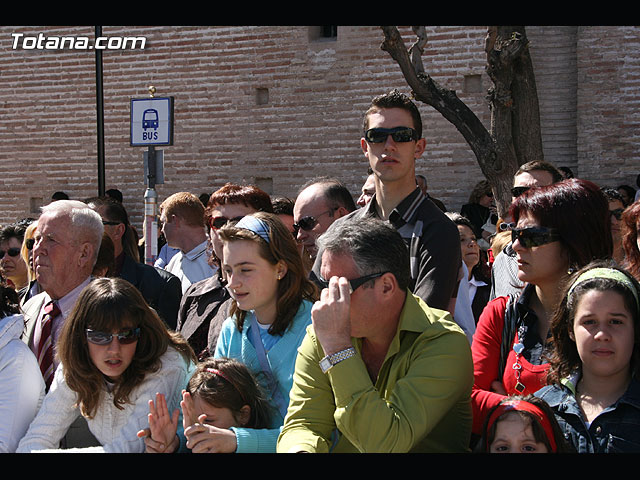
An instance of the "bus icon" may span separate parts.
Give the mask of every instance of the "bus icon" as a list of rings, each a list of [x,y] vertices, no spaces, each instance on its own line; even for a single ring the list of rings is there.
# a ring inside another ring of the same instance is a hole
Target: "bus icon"
[[[149,128],[153,128],[153,129],[157,130],[159,125],[158,122],[158,114],[157,110],[153,109],[148,109],[143,112],[142,123],[142,128],[145,130]]]

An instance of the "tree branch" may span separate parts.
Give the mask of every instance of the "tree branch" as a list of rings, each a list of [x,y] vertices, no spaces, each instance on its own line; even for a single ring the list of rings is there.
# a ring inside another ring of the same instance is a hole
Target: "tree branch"
[[[476,156],[481,169],[486,176],[492,175],[492,170],[497,167],[496,160],[495,143],[489,132],[478,118],[457,96],[453,90],[444,89],[439,85],[428,75],[424,73],[421,60],[416,62],[416,51],[422,52],[426,41],[426,35],[423,28],[413,27],[420,37],[412,48],[413,63],[397,28],[393,26],[381,26],[385,38],[380,48],[388,53],[397,62],[409,86],[412,90],[414,98],[433,107],[455,126],[465,139]]]

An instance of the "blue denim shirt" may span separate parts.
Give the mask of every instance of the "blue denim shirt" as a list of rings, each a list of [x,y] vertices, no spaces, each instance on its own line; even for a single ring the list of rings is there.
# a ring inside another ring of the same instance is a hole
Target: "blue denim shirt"
[[[588,427],[576,400],[575,395],[576,376],[560,385],[551,385],[541,388],[535,395],[548,403],[553,410],[567,441],[571,443],[578,453],[640,453],[640,382],[633,378],[627,390],[616,403],[602,411]]]

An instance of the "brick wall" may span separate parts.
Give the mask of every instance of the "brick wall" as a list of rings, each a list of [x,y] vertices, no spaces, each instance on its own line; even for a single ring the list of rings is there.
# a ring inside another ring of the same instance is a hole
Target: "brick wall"
[[[155,85],[158,96],[175,96],[175,145],[163,147],[165,184],[156,186],[160,201],[176,191],[212,192],[227,181],[256,183],[271,193],[295,196],[298,187],[313,175],[334,175],[344,180],[357,197],[367,166],[359,146],[362,115],[372,96],[396,88],[409,92],[397,65],[380,47],[382,33],[377,26],[339,26],[337,40],[313,40],[308,26],[211,27],[103,27],[103,36],[146,36],[145,50],[104,51],[105,184],[122,190],[134,223],[140,226],[145,189],[142,166],[143,148],[129,146],[130,99],[148,96],[147,86]],[[93,51],[11,49],[12,33],[59,35],[85,35],[93,38],[93,27],[4,27],[0,27],[0,108],[0,223],[35,213],[55,190],[64,190],[76,199],[97,194],[95,58]],[[638,169],[636,132],[637,113],[638,29],[633,27],[528,27],[540,98],[546,158],[560,165],[569,165],[586,178],[613,183],[633,182]],[[490,84],[484,70],[484,27],[428,27],[428,45],[422,60],[434,79],[456,92],[488,126],[489,113],[484,96]],[[459,133],[431,107],[420,104],[428,146],[416,169],[429,178],[430,191],[450,208],[458,210],[481,175],[473,155]],[[408,45],[414,40],[409,28],[401,28]]]

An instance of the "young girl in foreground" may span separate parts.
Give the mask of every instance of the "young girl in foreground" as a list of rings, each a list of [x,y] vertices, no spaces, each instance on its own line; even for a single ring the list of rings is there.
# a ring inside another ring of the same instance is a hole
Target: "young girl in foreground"
[[[640,384],[637,379],[639,355],[638,346],[640,307],[640,287],[637,281],[627,272],[604,262],[598,262],[589,265],[578,274],[565,293],[559,308],[552,321],[553,349],[550,360],[549,385],[535,393],[551,406],[565,435],[580,453],[640,452]]]
[[[257,428],[267,428],[270,421],[271,407],[261,388],[245,365],[235,360],[224,358],[215,359],[210,358],[201,362],[189,382],[181,403],[184,431],[177,434],[179,414],[177,408],[170,417],[164,396],[160,395],[156,396],[156,402],[150,401],[149,430],[138,433],[148,437],[145,441],[147,453],[158,453],[185,452],[188,447],[193,453],[206,452],[216,448],[207,432],[234,427]],[[184,432],[188,435],[190,443],[184,444]]]
[[[118,278],[101,278],[92,281],[82,292],[72,312],[65,322],[58,343],[58,352],[61,362],[50,389],[37,416],[19,445],[18,452],[56,449],[72,423],[80,414],[86,418],[90,431],[100,443],[101,447],[89,447],[89,451],[118,452],[144,452],[144,441],[136,436],[140,424],[146,423],[149,399],[159,392],[165,395],[171,408],[177,407],[196,360],[192,350],[183,338],[168,331],[162,320],[147,304],[137,289],[128,282]]]
[[[492,409],[484,423],[482,436],[476,448],[476,453],[566,453],[572,451],[565,441],[552,411],[544,401],[531,395],[523,397],[517,396],[507,397]]]

